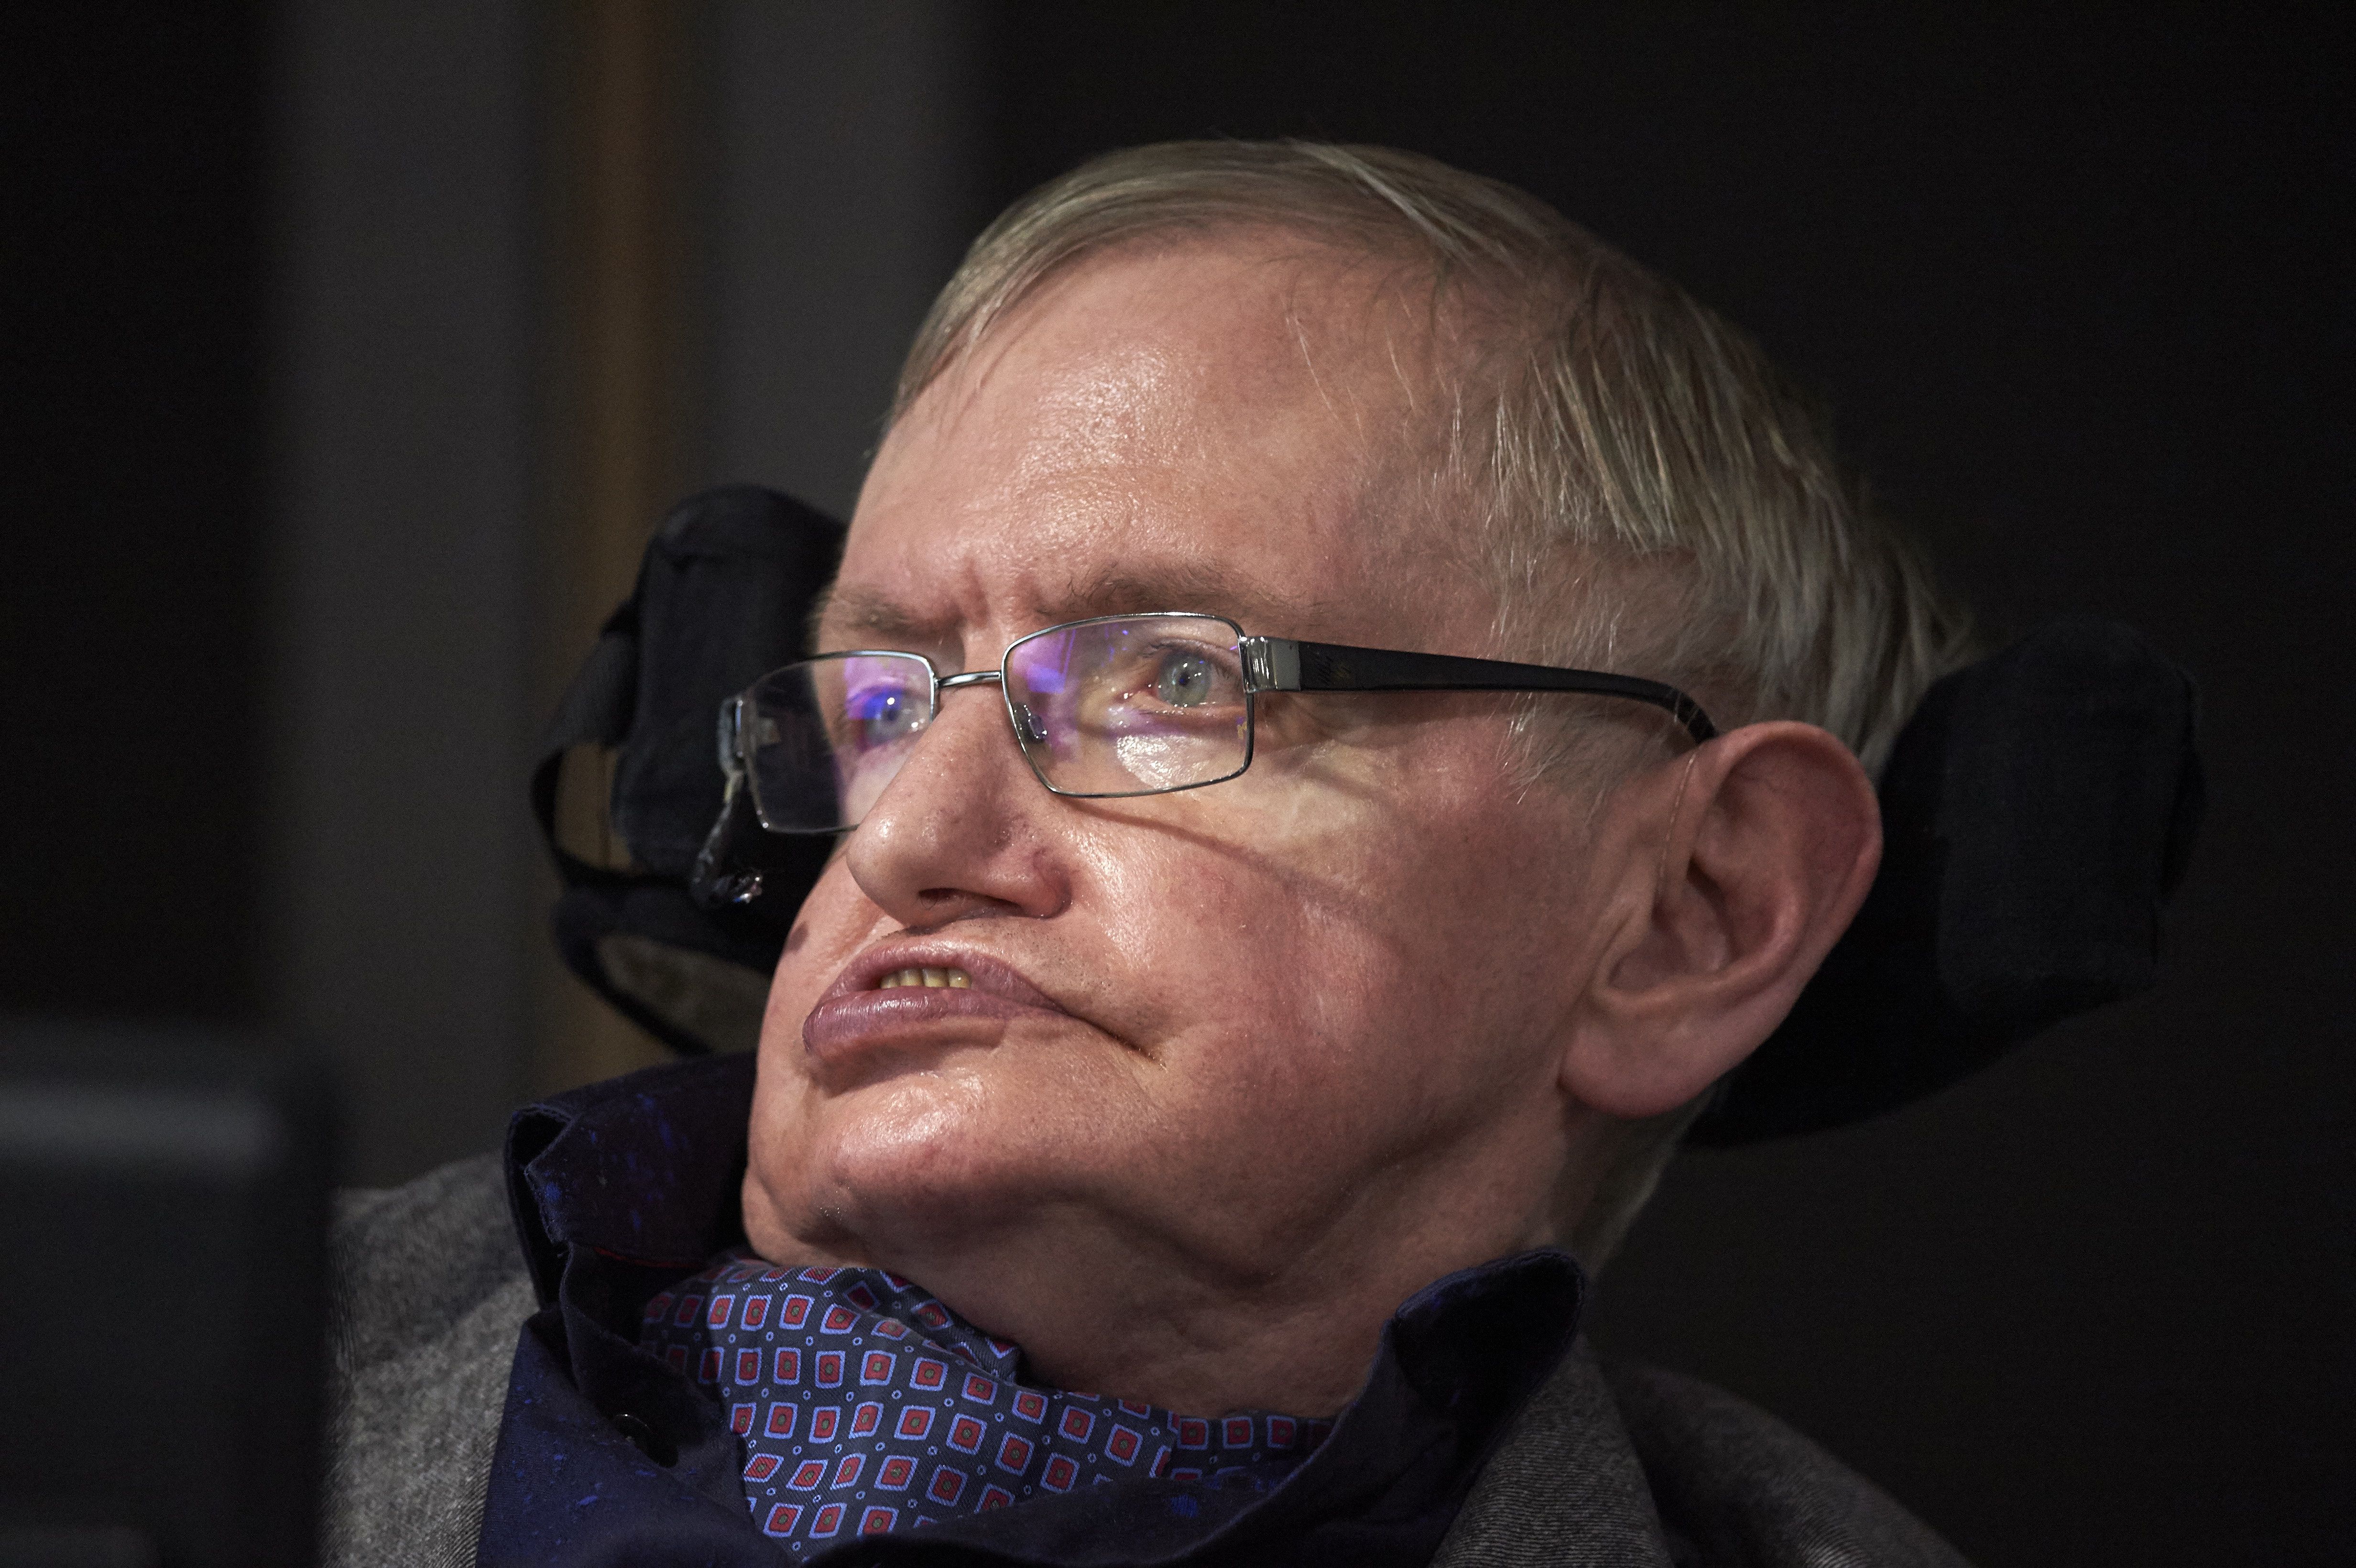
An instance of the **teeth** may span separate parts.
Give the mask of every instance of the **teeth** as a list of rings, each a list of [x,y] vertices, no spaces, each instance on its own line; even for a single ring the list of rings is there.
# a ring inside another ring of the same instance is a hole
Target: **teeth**
[[[970,988],[970,976],[959,967],[910,967],[893,972],[882,977],[877,986],[879,989],[908,987]]]

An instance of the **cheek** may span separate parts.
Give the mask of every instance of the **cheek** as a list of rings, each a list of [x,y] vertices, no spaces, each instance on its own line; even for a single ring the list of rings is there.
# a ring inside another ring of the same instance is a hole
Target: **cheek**
[[[1229,1115],[1298,1115],[1306,1102],[1323,1119],[1368,1117],[1415,1125],[1496,1090],[1498,1073],[1523,1071],[1529,1044],[1547,1034],[1547,978],[1532,948],[1547,923],[1542,871],[1488,791],[1479,796],[1441,790],[1410,797],[1380,788],[1308,788],[1285,786],[1213,804],[1206,790],[1147,856],[1107,845],[1090,880],[1104,891],[1108,942],[1140,991],[1136,1039],[1151,1041],[1187,1088],[1227,1102]]]
[[[791,1011],[791,1019],[782,1019],[798,1033],[803,1017],[842,967],[873,934],[883,918],[880,912],[860,891],[840,852],[831,859],[798,912],[773,976],[765,1034],[780,1026],[782,1012]]]
[[[759,1040],[754,1126],[756,1143],[764,1132],[788,1138],[801,1135],[804,1093],[808,1084],[802,1024],[827,987],[874,933],[883,916],[861,893],[839,855],[828,866],[798,912],[771,979]]]

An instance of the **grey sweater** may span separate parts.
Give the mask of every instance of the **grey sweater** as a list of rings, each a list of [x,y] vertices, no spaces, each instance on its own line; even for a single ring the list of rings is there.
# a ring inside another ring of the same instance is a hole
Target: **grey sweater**
[[[1733,1568],[1958,1568],[1965,1561],[1896,1503],[1774,1418],[1708,1385],[1656,1370],[1600,1366],[1582,1340],[1521,1414],[1482,1475],[1435,1561],[1439,1568],[1537,1568],[1541,1565],[1725,1565]],[[445,1167],[397,1189],[345,1194],[331,1242],[331,1429],[323,1560],[334,1568],[452,1568],[473,1563],[518,1329],[537,1306],[509,1219],[499,1162],[487,1155]]]

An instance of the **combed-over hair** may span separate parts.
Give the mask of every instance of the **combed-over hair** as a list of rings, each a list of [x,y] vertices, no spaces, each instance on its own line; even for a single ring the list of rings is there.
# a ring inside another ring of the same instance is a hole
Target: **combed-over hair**
[[[1494,591],[1501,656],[1636,673],[1693,690],[1724,726],[1775,717],[1809,720],[1840,737],[1875,774],[1925,688],[1967,656],[1968,623],[1834,454],[1824,414],[1775,371],[1749,336],[1521,190],[1397,149],[1296,142],[1202,141],[1139,147],[1102,155],[1019,199],[978,238],[919,329],[896,390],[894,419],[1053,274],[1109,247],[1238,230],[1283,230],[1351,257],[1403,261],[1428,272],[1437,305],[1460,325],[1436,400],[1430,504],[1462,508]],[[1696,1106],[1626,1126],[1622,1148],[1573,1243],[1598,1263],[1646,1198]],[[1533,703],[1519,721],[1541,763],[1576,754],[1614,726],[1537,726]]]

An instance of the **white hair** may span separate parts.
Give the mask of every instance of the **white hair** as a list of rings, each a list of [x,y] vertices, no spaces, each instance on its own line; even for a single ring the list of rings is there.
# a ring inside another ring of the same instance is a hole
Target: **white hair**
[[[979,237],[919,329],[898,385],[894,418],[1053,273],[1110,247],[1193,233],[1284,229],[1350,256],[1405,261],[1426,272],[1460,339],[1436,403],[1430,500],[1471,514],[1472,544],[1495,590],[1497,645],[1506,656],[1636,673],[1691,690],[1725,727],[1768,718],[1802,719],[1837,734],[1874,774],[1925,688],[1968,656],[1969,623],[1834,454],[1824,416],[1772,368],[1755,342],[1677,289],[1518,189],[1397,149],[1286,142],[1179,142],[1116,152],[1094,160],[1017,201]],[[1622,1127],[1619,1148],[1572,1235],[1574,1249],[1599,1264],[1647,1196],[1698,1104]],[[1532,704],[1516,723],[1541,767],[1582,752],[1590,761],[1637,723],[1622,704],[1612,726],[1539,725]]]

